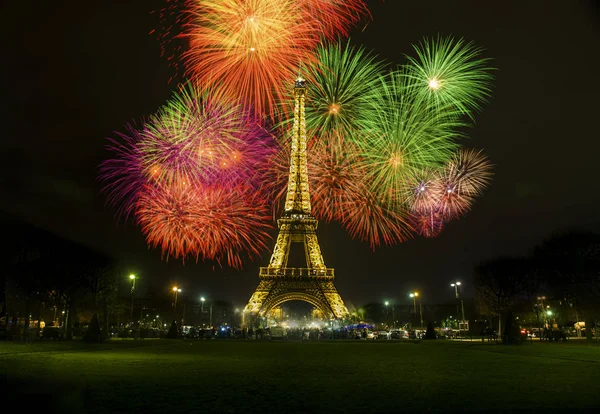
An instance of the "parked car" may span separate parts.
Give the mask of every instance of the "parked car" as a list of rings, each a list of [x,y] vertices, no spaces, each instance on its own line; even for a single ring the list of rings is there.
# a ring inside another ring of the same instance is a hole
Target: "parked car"
[[[384,330],[382,330],[377,332],[376,339],[385,340],[389,339],[389,332]]]
[[[404,330],[393,330],[391,331],[390,332],[390,339],[401,339],[408,338],[408,332]]]

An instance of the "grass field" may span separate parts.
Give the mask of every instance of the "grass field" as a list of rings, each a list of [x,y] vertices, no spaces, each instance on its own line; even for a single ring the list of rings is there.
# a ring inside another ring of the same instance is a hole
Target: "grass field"
[[[403,343],[390,341],[372,342],[359,341],[275,342],[149,340],[145,341],[115,341],[105,344],[89,345],[78,342],[19,344],[0,342],[0,377],[5,384],[0,384],[0,410],[13,402],[26,411],[28,407],[40,412],[108,412],[220,413],[259,412],[397,412],[401,411],[466,412],[558,411],[581,412],[600,407],[600,348],[579,343],[537,343],[518,346],[440,341]]]

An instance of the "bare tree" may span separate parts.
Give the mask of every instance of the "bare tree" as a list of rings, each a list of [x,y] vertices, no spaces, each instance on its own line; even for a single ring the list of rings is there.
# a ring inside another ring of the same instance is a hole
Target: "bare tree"
[[[476,302],[479,309],[480,313],[498,318],[498,334],[502,336],[502,323],[508,311],[526,295],[527,278],[530,273],[529,261],[525,258],[507,257],[503,257],[480,264],[475,269]]]

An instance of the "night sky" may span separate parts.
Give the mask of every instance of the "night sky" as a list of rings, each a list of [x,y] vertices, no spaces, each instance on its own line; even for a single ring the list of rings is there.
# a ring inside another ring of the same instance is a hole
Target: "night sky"
[[[426,303],[452,302],[453,292],[448,283],[454,279],[463,280],[466,296],[472,296],[471,271],[476,262],[502,255],[524,254],[537,243],[556,232],[574,228],[600,231],[599,136],[597,127],[599,86],[598,48],[600,37],[598,10],[593,1],[425,1],[381,0],[371,2],[372,21],[352,32],[352,43],[361,44],[390,62],[402,63],[423,36],[452,35],[476,42],[497,67],[493,97],[478,116],[465,145],[483,149],[495,165],[493,182],[467,215],[449,224],[437,239],[417,238],[400,245],[371,251],[368,244],[352,240],[339,226],[320,223],[318,236],[327,266],[335,268],[337,289],[349,306],[384,299],[408,302],[407,292],[418,289]],[[125,268],[140,275],[139,288],[165,292],[174,281],[180,284],[186,295],[230,299],[237,307],[246,303],[258,282],[258,267],[268,264],[270,251],[246,265],[242,271],[222,269],[213,263],[162,262],[160,250],[149,250],[139,229],[128,223],[118,222],[101,193],[97,177],[99,163],[111,155],[104,148],[114,131],[124,131],[125,124],[153,113],[169,98],[176,85],[167,83],[174,71],[160,55],[160,43],[148,33],[159,25],[158,17],[150,12],[161,8],[165,0],[109,1],[9,1],[0,6],[2,103],[1,209],[41,227],[107,253],[122,261]]]

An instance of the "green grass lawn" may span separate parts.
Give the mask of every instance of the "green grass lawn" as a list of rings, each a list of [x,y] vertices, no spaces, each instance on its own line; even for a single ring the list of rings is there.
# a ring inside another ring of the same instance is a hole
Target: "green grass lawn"
[[[36,343],[26,345],[0,342],[0,377],[5,383],[0,386],[0,408],[13,401],[41,412],[168,412],[391,412],[406,411],[469,412],[555,411],[565,409],[572,413],[600,407],[600,348],[579,343],[537,343],[518,346],[440,341],[403,343],[387,341],[377,342],[303,341],[271,342],[151,340],[147,341],[116,341],[95,345],[80,343]]]

